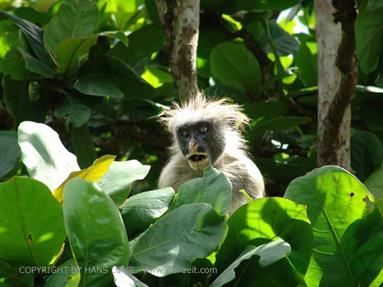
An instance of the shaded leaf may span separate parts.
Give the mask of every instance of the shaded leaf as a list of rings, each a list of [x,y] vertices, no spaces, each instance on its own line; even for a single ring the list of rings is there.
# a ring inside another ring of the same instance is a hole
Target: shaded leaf
[[[107,172],[102,177],[98,182],[98,183],[102,190],[108,194],[116,204],[119,207],[127,198],[131,190],[131,186],[135,181],[144,179],[149,172],[150,166],[142,164],[136,160],[130,160],[121,162],[114,161],[110,166]]]
[[[65,227],[67,232],[71,248],[81,272],[81,286],[108,286],[113,280],[111,271],[113,266],[127,266],[129,258],[129,247],[125,229],[119,211],[113,202],[106,194],[102,192],[92,183],[87,182],[79,178],[70,181],[65,187],[64,195],[65,199],[63,206]],[[90,272],[92,269],[97,271]]]
[[[380,168],[374,172],[366,179],[364,183],[365,185],[368,189],[374,196],[377,200],[383,200],[383,168]]]
[[[3,179],[8,176],[11,172],[15,170],[18,165],[21,155],[20,149],[17,140],[17,136],[16,132],[12,131],[0,131],[0,154],[2,155],[0,165],[0,179]]]
[[[261,74],[259,65],[257,59],[245,47],[232,43],[223,43],[218,45],[211,51],[210,58],[210,69],[214,77],[224,84],[238,89],[243,92],[256,92],[259,88],[261,81]]]
[[[70,173],[79,169],[76,158],[72,153],[68,152],[61,142],[57,133],[47,125],[28,121],[24,121],[19,125],[18,132],[18,141],[22,154],[22,160],[27,169],[30,176],[44,183],[52,190],[56,188],[66,180]]]
[[[130,242],[130,246],[132,254],[131,258],[131,262],[134,272],[146,271],[156,276],[161,277],[182,271],[185,267],[190,267],[192,262],[197,258],[203,258],[210,254],[217,246],[221,240],[224,234],[225,225],[224,218],[217,215],[210,205],[203,203],[184,204],[183,205],[171,211],[162,217],[152,225],[142,234],[134,240]]]
[[[5,261],[14,266],[48,266],[60,251],[64,243],[65,235],[61,206],[52,196],[48,188],[42,183],[30,178],[20,177],[15,177],[0,184],[0,259]]]
[[[121,213],[126,227],[129,235],[137,234],[140,231],[145,229],[157,219],[165,213],[168,209],[173,200],[175,193],[171,187],[161,189],[143,192],[132,196],[127,199],[121,207]]]
[[[58,268],[57,269],[61,271],[59,272],[54,273],[47,278],[44,287],[76,287],[79,285],[80,281],[80,273],[79,268],[73,259],[71,259],[56,267]]]
[[[72,145],[77,158],[77,162],[82,169],[86,168],[92,165],[96,158],[96,154],[95,147],[93,143],[93,139],[91,134],[86,124],[82,126],[77,128],[73,127],[71,130],[71,135]]]

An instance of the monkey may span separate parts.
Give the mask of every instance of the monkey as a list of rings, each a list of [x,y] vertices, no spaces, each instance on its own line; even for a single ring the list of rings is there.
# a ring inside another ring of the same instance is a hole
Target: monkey
[[[170,148],[170,159],[161,171],[158,183],[160,188],[170,186],[177,191],[181,184],[189,180],[203,175],[203,170],[207,165],[211,165],[223,173],[229,180],[232,186],[232,202],[230,213],[248,202],[239,190],[244,189],[254,200],[265,196],[263,177],[254,162],[248,157],[246,142],[241,134],[241,128],[250,121],[239,105],[230,103],[228,98],[218,99],[208,99],[203,93],[199,92],[188,100],[180,104],[174,103],[172,108],[166,111],[163,120],[172,136],[172,144]]]

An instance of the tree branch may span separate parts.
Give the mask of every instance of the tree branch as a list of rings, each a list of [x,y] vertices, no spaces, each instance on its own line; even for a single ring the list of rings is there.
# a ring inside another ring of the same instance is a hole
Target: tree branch
[[[161,21],[164,26],[167,37],[166,52],[170,60],[170,66],[174,81],[175,88],[177,93],[180,98],[188,98],[198,92],[196,64],[196,59],[198,39],[199,24],[200,4],[200,0],[155,0]]]

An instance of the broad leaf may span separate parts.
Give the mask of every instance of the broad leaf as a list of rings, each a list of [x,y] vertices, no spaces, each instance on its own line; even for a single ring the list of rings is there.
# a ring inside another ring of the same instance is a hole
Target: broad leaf
[[[211,253],[219,244],[224,234],[225,226],[224,218],[216,214],[212,207],[205,203],[192,203],[183,205],[173,210],[162,217],[152,225],[141,235],[133,241],[129,242],[132,253],[131,262],[134,272],[146,271],[156,276],[161,277],[174,273],[178,273],[186,267],[190,267],[192,262],[196,259],[205,257]]]
[[[21,154],[20,149],[17,142],[17,134],[13,131],[0,131],[0,154],[2,155],[2,159],[0,163],[0,179],[3,179],[8,176],[11,172],[15,170],[18,165],[20,158]]]
[[[112,270],[114,278],[114,282],[117,287],[148,287],[148,286],[140,281],[134,276],[128,270],[114,266]]]
[[[170,188],[166,188],[144,192],[129,197],[127,201],[120,207],[122,216],[129,235],[132,234],[136,234],[140,231],[146,228],[167,211],[174,197],[175,193],[173,189],[169,187]]]
[[[73,259],[70,259],[58,266],[57,265],[57,270],[61,270],[58,272],[54,273],[47,278],[44,287],[76,287],[79,285],[80,281],[80,273],[79,268]]]
[[[226,0],[221,6],[225,11],[233,13],[238,11],[245,10],[280,10],[284,10],[288,8],[293,6],[299,2],[299,0],[274,0],[270,1],[260,0],[238,0],[234,1]]]
[[[71,38],[86,38],[92,36],[94,32],[98,19],[98,11],[96,1],[92,0],[69,0],[62,3],[58,12],[53,17],[44,29],[44,42],[47,48],[51,50],[55,49],[57,45],[66,39]]]
[[[90,119],[91,115],[91,109],[80,101],[74,98],[68,98],[67,100],[63,102],[61,106],[57,107],[54,111],[54,114],[56,117],[63,118],[67,119],[70,124],[75,128],[78,128],[84,125]]]
[[[85,180],[89,182],[97,182],[103,177],[114,160],[115,156],[108,155],[104,155],[96,160],[93,165],[85,169],[78,171],[72,172],[62,183],[58,188],[53,191],[54,196],[59,202],[63,202],[63,196],[64,188],[67,182],[71,179],[78,177]]]
[[[57,45],[54,50],[57,60],[57,69],[58,73],[65,74],[70,76],[77,71],[81,63],[85,59],[88,54],[89,50],[97,41],[98,35],[94,35],[87,38],[72,38],[66,39]]]
[[[224,174],[213,168],[210,167],[206,169],[202,178],[198,178],[192,179],[182,184],[179,189],[172,207],[175,208],[183,204],[202,202],[209,203],[214,208],[217,213],[222,215],[228,213],[230,209],[232,200],[232,189],[231,184]]]
[[[133,182],[144,179],[149,172],[151,166],[143,165],[139,162],[135,160],[129,160],[131,161],[116,162],[116,161],[111,164],[108,170],[98,183],[103,191],[107,193],[113,200],[119,207],[127,198],[130,192],[131,186]]]
[[[60,205],[52,196],[48,188],[42,183],[30,178],[20,177],[15,177],[0,184],[0,258],[13,266],[48,266],[60,251],[63,246],[65,235],[62,210]]]
[[[368,131],[361,131],[353,130],[351,138],[351,165],[357,177],[362,181],[366,179],[371,173],[377,169],[382,166],[383,160],[383,144],[376,135]]]
[[[47,125],[26,121],[20,124],[18,130],[18,141],[22,154],[22,160],[27,169],[30,176],[44,183],[52,190],[56,188],[66,180],[70,173],[79,169],[76,158],[72,153],[68,152],[61,142],[57,133]]]
[[[311,286],[356,286],[358,285],[358,276],[353,267],[355,263],[350,259],[354,256],[348,252],[348,244],[343,236],[353,223],[363,218],[367,210],[367,202],[370,195],[366,188],[359,182],[357,178],[341,168],[333,166],[327,166],[315,170],[305,176],[298,178],[291,182],[284,196],[298,203],[307,205],[307,214],[313,226],[314,236],[313,256],[306,277],[307,283]]]
[[[213,76],[219,80],[219,81],[228,86],[234,87],[243,92],[256,92],[259,88],[261,81],[261,74],[259,65],[257,60],[251,53],[251,52],[244,47],[233,43],[223,43],[218,45],[211,51],[210,58],[210,68]]]
[[[219,287],[231,281],[236,277],[235,270],[242,262],[251,258],[252,256],[257,255],[259,256],[259,261],[260,265],[264,267],[268,266],[289,255],[291,251],[290,245],[281,239],[277,239],[275,240],[261,245],[257,247],[253,246],[248,246],[233,263],[220,274],[213,282],[209,287]]]
[[[19,48],[18,50],[21,54],[24,60],[26,69],[31,72],[34,73],[40,77],[51,79],[55,77],[55,71],[49,66],[38,59],[36,58],[28,52],[26,50]]]
[[[318,84],[317,75],[317,55],[312,53],[307,44],[303,41],[300,46],[299,50],[296,54],[294,60],[298,68],[298,74],[300,79],[305,86],[306,87],[316,86]]]
[[[291,263],[299,273],[303,274],[306,272],[310,257],[312,240],[312,232],[309,220],[308,220],[305,207],[289,200],[275,197],[276,198],[265,198],[256,200],[240,208],[229,218],[228,223],[229,230],[226,238],[217,255],[217,267],[225,268],[243,252],[247,246],[252,245],[256,246],[277,238],[281,238],[291,245],[291,253],[288,258]],[[261,276],[266,277],[271,275],[277,280],[279,274],[270,274],[274,269],[267,269]]]
[[[106,194],[102,192],[92,183],[87,182],[82,179],[77,178],[70,181],[65,187],[64,195],[65,199],[63,205],[65,227],[66,229],[71,248],[81,272],[81,286],[108,286],[113,280],[111,271],[113,266],[127,266],[129,257],[129,247],[125,229],[119,211],[113,202]],[[95,270],[91,273],[89,270]]]
[[[383,17],[381,17],[383,12],[383,8],[372,10],[366,10],[368,0],[362,0],[358,2],[358,10],[359,10],[355,25],[356,47],[356,53],[358,58],[358,62],[361,70],[365,73],[369,73],[375,70],[378,66],[379,60],[381,56],[380,52],[383,48]]]
[[[377,170],[368,177],[364,183],[365,185],[368,189],[374,196],[377,200],[383,200],[383,168],[381,168]]]

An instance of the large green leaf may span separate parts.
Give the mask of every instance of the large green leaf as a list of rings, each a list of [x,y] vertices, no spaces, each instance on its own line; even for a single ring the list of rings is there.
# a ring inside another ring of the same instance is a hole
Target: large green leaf
[[[98,38],[98,35],[94,35],[87,38],[69,38],[64,40],[57,45],[54,50],[54,54],[56,55],[57,65],[57,69],[58,73],[64,74],[71,75],[76,72],[79,67],[81,63],[87,56],[90,48],[95,44]]]
[[[374,196],[377,200],[383,200],[383,168],[380,168],[373,173],[366,179],[364,183],[368,189]]]
[[[76,158],[72,153],[68,152],[61,142],[57,133],[47,125],[25,121],[20,124],[18,130],[18,142],[20,146],[22,154],[22,160],[27,169],[30,176],[41,181],[49,187],[52,191],[59,186],[68,177],[71,172],[80,170]]]
[[[136,234],[146,228],[167,211],[174,197],[175,193],[173,189],[169,187],[170,188],[166,188],[144,192],[131,196],[121,207],[121,213],[127,229],[129,235],[132,234]]]
[[[120,162],[114,161],[109,168],[107,172],[101,179],[98,183],[101,187],[102,191],[108,194],[116,204],[119,207],[127,198],[131,190],[131,186],[135,181],[144,179],[149,172],[150,166],[146,165],[142,165],[139,161],[134,160]]]
[[[13,266],[47,266],[60,251],[64,243],[65,235],[62,210],[60,205],[54,198],[47,187],[42,183],[30,178],[22,177],[15,177],[0,184],[0,258]]]
[[[55,49],[57,45],[66,39],[71,38],[87,38],[93,35],[98,19],[98,12],[96,0],[69,0],[62,3],[59,10],[47,25],[44,31],[44,42],[47,48],[51,50]]]
[[[16,16],[0,10],[0,15],[4,16],[12,20],[21,31],[30,47],[34,56],[42,63],[48,67],[52,68],[53,66],[51,59],[46,51],[42,40],[42,36],[43,32],[41,28],[34,24],[26,20],[20,18]]]
[[[0,163],[0,180],[6,177],[13,171],[14,171],[17,166],[20,159],[21,154],[20,149],[17,142],[17,134],[13,131],[0,131],[0,154],[2,155],[2,159]]]
[[[66,184],[64,190],[64,201],[63,205],[64,215],[64,222],[71,248],[81,272],[81,279],[80,286],[108,286],[113,280],[111,270],[113,266],[127,266],[129,257],[129,247],[126,232],[119,211],[111,199],[104,193],[99,190],[96,185],[79,178],[75,178]]]
[[[368,0],[362,0],[358,2],[358,9],[359,11],[355,26],[356,30],[355,34],[356,36],[356,52],[360,68],[364,73],[368,73],[374,71],[378,66],[379,60],[381,56],[381,52],[383,48],[383,17],[381,17],[383,12],[383,8],[372,10],[366,10]]]
[[[311,253],[312,235],[311,226],[306,214],[306,207],[298,204],[286,199],[274,197],[276,198],[265,198],[256,200],[240,208],[229,218],[228,223],[229,229],[228,234],[222,246],[217,255],[217,266],[221,268],[225,268],[243,252],[247,246],[252,245],[256,246],[277,238],[281,238],[290,244],[292,250],[288,258],[296,270],[303,275],[306,272]],[[278,282],[282,280],[277,272],[272,267],[259,275],[260,280],[265,277],[271,277]]]
[[[79,285],[80,281],[80,273],[79,268],[73,259],[70,259],[58,266],[57,265],[57,270],[61,271],[59,272],[54,273],[47,278],[44,287],[76,287]]]
[[[38,59],[32,55],[27,51],[23,49],[20,48],[18,49],[22,56],[24,60],[26,69],[31,72],[39,76],[36,77],[39,77],[51,79],[55,77],[55,72],[52,67],[51,67]]]
[[[298,67],[298,74],[300,79],[305,86],[306,87],[311,87],[317,85],[317,55],[312,53],[308,46],[307,46],[306,42],[302,42],[299,50],[296,54],[294,58],[295,63]]]
[[[141,61],[146,57],[150,57],[153,53],[160,50],[164,44],[165,37],[164,32],[162,26],[157,22],[155,22],[138,29],[131,33],[128,37],[130,45],[126,46],[122,43],[117,44],[108,54],[122,60],[128,64],[133,67]]]
[[[270,1],[264,0],[238,0],[234,1],[226,0],[220,7],[225,11],[233,13],[238,11],[245,10],[284,10],[288,8],[293,6],[299,2],[299,0],[274,0]]]
[[[148,287],[148,286],[140,281],[133,275],[128,270],[121,268],[117,267],[113,267],[113,270],[112,270],[114,278],[114,282],[117,287]]]
[[[355,172],[356,176],[362,181],[366,179],[371,173],[377,169],[382,166],[383,160],[383,146],[381,142],[378,137],[374,134],[368,131],[361,131],[353,130],[351,138],[351,163],[352,167]]]
[[[78,128],[84,125],[90,119],[91,115],[91,109],[80,101],[75,98],[68,98],[58,107],[54,110],[54,115],[57,117],[67,119],[68,121],[73,127]]]
[[[311,286],[359,286],[359,274],[358,269],[362,267],[355,260],[355,254],[348,248],[349,244],[344,237],[345,233],[355,226],[354,224],[363,218],[367,210],[367,201],[370,196],[366,188],[359,182],[357,178],[341,168],[333,166],[327,166],[315,170],[305,176],[298,178],[291,182],[284,196],[298,203],[307,205],[307,214],[313,226],[314,236],[313,254],[306,277],[307,283]]]
[[[26,81],[19,81],[13,80],[9,77],[4,77],[2,82],[3,86],[3,93],[5,105],[7,110],[12,116],[15,120],[16,125],[23,121],[27,120],[38,121],[44,121],[47,111],[46,105],[41,99],[34,101],[30,100],[28,91],[30,83]]]
[[[291,251],[290,245],[281,239],[277,239],[275,240],[261,245],[256,247],[251,245],[246,248],[233,263],[220,274],[212,283],[209,287],[219,287],[231,281],[235,278],[235,269],[244,261],[249,259],[255,255],[259,255],[259,261],[260,265],[264,267],[268,266],[289,255]]]
[[[132,253],[131,262],[134,272],[146,271],[156,276],[161,277],[174,273],[177,273],[190,266],[195,259],[205,257],[211,253],[221,241],[224,234],[225,226],[224,218],[216,213],[211,206],[205,203],[184,204],[178,208],[173,210],[162,217],[147,229],[144,233],[134,240],[130,242],[130,246]]]
[[[256,92],[259,88],[261,81],[261,74],[259,65],[257,60],[251,53],[251,52],[244,47],[233,43],[223,43],[218,45],[211,51],[210,58],[210,68],[214,77],[224,84],[238,89],[243,92]]]
[[[180,186],[172,207],[173,209],[183,204],[201,202],[210,203],[217,213],[222,215],[227,213],[230,209],[232,200],[232,189],[231,184],[224,174],[213,168],[211,166],[205,170],[202,178],[196,178],[188,181]]]

